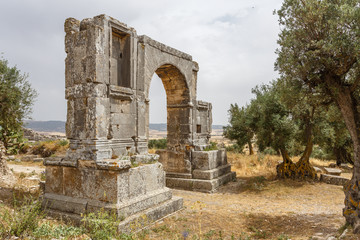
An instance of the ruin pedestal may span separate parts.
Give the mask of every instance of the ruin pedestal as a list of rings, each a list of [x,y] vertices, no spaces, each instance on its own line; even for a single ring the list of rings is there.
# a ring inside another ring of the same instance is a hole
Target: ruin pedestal
[[[186,164],[180,165],[179,163],[187,161],[174,161],[174,154],[179,158],[185,155],[171,153],[170,155],[168,150],[161,150],[156,153],[160,155],[159,161],[163,163],[166,171],[166,187],[195,191],[206,192],[211,193],[217,190],[219,186],[226,184],[228,182],[233,181],[236,177],[236,173],[231,171],[231,166],[227,161],[226,150],[198,151],[190,151],[191,159],[191,164],[189,160],[188,168],[185,168]]]
[[[124,219],[120,224],[123,230],[146,216],[147,222],[152,222],[181,209],[183,205],[182,198],[172,196],[172,191],[165,186],[165,173],[160,163],[147,164],[132,168],[129,160],[113,160],[103,161],[101,165],[97,164],[93,161],[78,161],[77,166],[70,166],[60,159],[49,159],[45,162],[46,166],[46,178],[45,193],[43,197],[43,203],[50,212],[55,215],[59,215],[77,222],[79,222],[82,214],[89,212],[96,212],[102,209],[115,212],[120,219]]]

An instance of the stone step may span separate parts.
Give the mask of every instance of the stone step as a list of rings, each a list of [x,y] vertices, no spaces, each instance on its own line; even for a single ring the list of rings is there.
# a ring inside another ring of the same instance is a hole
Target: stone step
[[[200,179],[209,180],[217,178],[221,176],[230,172],[231,172],[231,165],[229,164],[227,164],[211,170],[199,170],[197,169],[193,171],[193,178],[196,179]]]
[[[172,198],[171,190],[167,188],[163,188],[163,189],[145,194],[140,197],[133,198],[123,203],[106,203],[95,200],[65,196],[61,195],[45,193],[44,196],[44,203],[52,209],[62,211],[69,213],[81,214],[85,212],[95,212],[101,209],[112,210],[116,210],[119,216],[123,216],[126,217],[137,213],[145,210],[148,208],[166,201]]]
[[[119,224],[118,228],[120,232],[129,232],[127,233],[133,232],[139,230],[145,226],[153,223],[171,215],[183,208],[183,198],[175,196],[173,196],[172,199],[166,201],[160,204],[153,206],[153,207],[139,213],[133,215],[125,219]]]
[[[166,186],[170,188],[173,188],[186,190],[204,192],[211,193],[216,191],[219,186],[231,181],[235,179],[236,177],[236,173],[234,172],[230,172],[228,173],[223,175],[217,178],[209,180],[199,179],[193,179],[171,178],[166,178]]]
[[[175,213],[183,208],[183,198],[175,196],[174,195],[171,199],[156,205],[152,206],[152,207],[133,215],[128,217],[121,221],[118,227],[120,232],[130,232],[139,230],[145,226],[151,224]],[[46,209],[46,214],[58,219],[61,219],[62,221],[69,222],[76,225],[80,225],[83,223],[81,222],[82,218],[81,215],[73,213],[68,213],[52,209]]]
[[[326,174],[321,174],[320,177],[320,181],[323,182],[334,185],[345,185],[349,180],[349,179],[339,176],[332,175]]]
[[[331,175],[340,176],[340,174],[343,172],[339,169],[335,168],[328,168],[324,167],[324,169],[326,173],[327,174]]]

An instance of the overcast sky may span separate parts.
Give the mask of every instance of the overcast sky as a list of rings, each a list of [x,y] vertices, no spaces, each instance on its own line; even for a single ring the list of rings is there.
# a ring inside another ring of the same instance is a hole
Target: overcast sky
[[[64,60],[66,56],[64,49],[64,35],[63,25],[66,18],[73,17],[80,20],[102,14],[106,14],[113,17],[137,30],[138,35],[146,35],[158,41],[191,55],[199,64],[197,99],[213,103],[213,123],[226,125],[228,120],[228,110],[231,103],[237,103],[241,106],[246,104],[252,98],[251,89],[258,84],[267,83],[277,77],[274,67],[276,44],[279,28],[277,17],[273,15],[273,10],[280,8],[282,0],[183,0],[179,1],[163,0],[133,0],[129,1],[121,0],[81,0],[64,0],[60,1],[50,0],[12,0],[0,2],[0,52],[5,59],[9,60],[10,66],[16,65],[23,72],[28,73],[30,81],[39,94],[33,109],[32,119],[37,120],[66,120],[66,102],[64,98]],[[166,123],[166,113],[165,92],[160,80],[154,78],[150,90],[150,121],[154,123]]]

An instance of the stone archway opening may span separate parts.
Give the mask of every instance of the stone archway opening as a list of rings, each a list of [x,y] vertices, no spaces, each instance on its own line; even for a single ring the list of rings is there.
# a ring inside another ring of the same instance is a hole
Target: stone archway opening
[[[181,73],[179,69],[173,65],[169,64],[163,64],[155,71],[154,75],[157,75],[161,80],[163,86],[165,90],[166,98],[166,113],[167,133],[167,149],[172,150],[183,151],[186,144],[190,144],[189,138],[191,125],[190,116],[191,112],[189,106],[190,108],[190,92],[186,82],[185,76]],[[152,80],[157,80],[156,77],[153,76]]]

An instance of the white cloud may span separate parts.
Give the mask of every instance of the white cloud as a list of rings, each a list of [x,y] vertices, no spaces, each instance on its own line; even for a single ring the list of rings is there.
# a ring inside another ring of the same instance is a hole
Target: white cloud
[[[0,37],[0,52],[4,52],[4,57],[9,60],[12,65],[16,64],[21,70],[30,74],[30,81],[40,94],[37,102],[34,107],[33,119],[42,120],[66,120],[66,102],[64,98],[64,43],[63,22],[68,17],[74,17],[80,20],[89,17],[104,13],[113,17],[135,28],[139,35],[145,34],[158,41],[192,55],[194,60],[198,62],[200,66],[198,82],[198,99],[213,102],[213,118],[215,124],[226,124],[229,105],[236,102],[240,105],[244,105],[251,97],[251,88],[263,82],[268,82],[276,77],[273,67],[278,29],[277,17],[272,15],[273,10],[280,7],[282,0],[226,0],[222,1],[210,0],[195,0],[172,1],[158,0],[148,1],[144,0],[132,1],[119,0],[105,1],[68,1],[28,0],[26,1],[15,0],[1,2],[0,26],[2,30]],[[158,94],[159,85],[152,84],[151,90]],[[152,105],[158,105],[161,99],[151,99]],[[159,111],[152,113],[159,116]],[[164,108],[165,119],[167,113]]]

